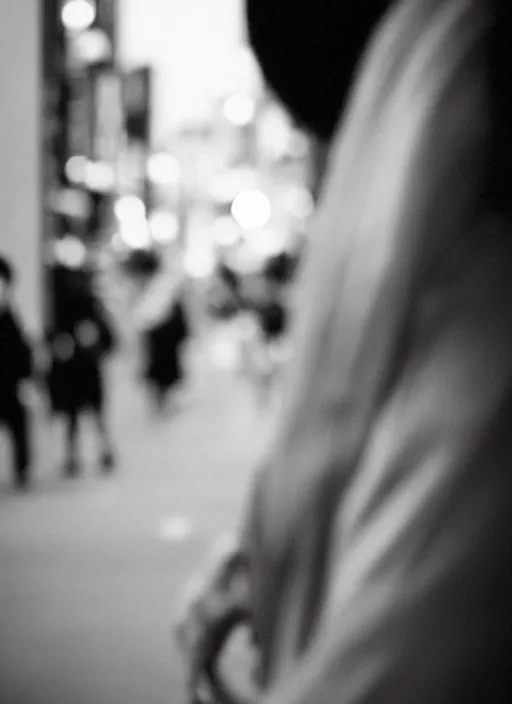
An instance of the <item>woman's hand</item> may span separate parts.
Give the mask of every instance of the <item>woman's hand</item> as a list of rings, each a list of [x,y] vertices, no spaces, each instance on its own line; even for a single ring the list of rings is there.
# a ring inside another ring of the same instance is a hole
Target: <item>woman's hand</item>
[[[217,661],[230,634],[237,625],[250,620],[249,579],[244,557],[235,541],[223,541],[213,552],[211,561],[199,578],[194,579],[187,588],[174,627],[174,632],[185,660],[187,693],[191,702],[206,682],[219,698],[226,702],[233,701],[225,685],[217,676]]]

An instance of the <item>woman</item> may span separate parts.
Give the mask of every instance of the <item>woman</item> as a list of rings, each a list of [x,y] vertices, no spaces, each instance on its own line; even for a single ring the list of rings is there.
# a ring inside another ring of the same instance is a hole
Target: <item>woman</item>
[[[405,0],[389,3],[341,3],[336,0],[248,0],[250,34],[268,80],[299,118],[332,143],[322,196],[312,233],[284,409],[271,454],[256,478],[238,551],[247,557],[251,614],[260,655],[262,704],[449,704],[466,701],[482,704],[504,704],[511,699],[512,493],[510,428],[512,424],[512,153],[509,90],[512,9],[509,3],[486,0]],[[215,614],[207,585],[200,598],[204,629],[196,639],[191,680],[211,658],[211,634],[221,629],[237,600]],[[355,76],[355,83],[337,130],[347,88]]]
[[[48,373],[48,389],[53,413],[63,415],[66,425],[66,446],[65,473],[69,478],[80,474],[80,461],[78,445],[80,419],[84,413],[90,412],[94,421],[99,445],[99,465],[103,472],[111,472],[114,467],[114,456],[106,416],[105,384],[103,367],[105,359],[113,350],[115,344],[114,335],[101,304],[93,293],[87,272],[69,269],[59,266],[54,269],[54,287],[55,313],[52,329],[46,334],[50,352],[50,365]]]

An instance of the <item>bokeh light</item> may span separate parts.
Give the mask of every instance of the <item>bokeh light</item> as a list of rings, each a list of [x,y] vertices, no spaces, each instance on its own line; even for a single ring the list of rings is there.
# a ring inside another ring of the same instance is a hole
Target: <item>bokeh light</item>
[[[147,221],[144,219],[142,220],[128,221],[121,223],[119,234],[126,245],[132,249],[144,249],[150,246],[151,242],[151,235]]]
[[[112,237],[110,243],[113,250],[117,253],[122,252],[125,248],[125,244],[121,235],[119,231],[116,231]]]
[[[225,255],[226,262],[232,270],[241,275],[248,275],[253,274],[261,270],[265,257],[260,254],[246,242],[242,242],[238,247],[234,248]]]
[[[259,142],[261,150],[272,159],[278,160],[286,156],[290,151],[293,134],[292,126],[288,117],[277,105],[271,105],[266,110],[261,119],[259,127]]]
[[[257,177],[254,171],[250,168],[245,168],[232,168],[225,170],[218,174],[210,181],[208,191],[211,198],[218,203],[226,204],[231,202],[241,190],[250,189],[254,188],[257,182]]]
[[[149,221],[149,226],[152,238],[156,243],[165,244],[173,242],[178,238],[180,227],[179,219],[176,214],[169,211],[159,210],[150,214]]]
[[[215,257],[212,251],[207,248],[192,247],[187,250],[184,255],[183,262],[184,271],[192,278],[197,279],[202,279],[207,278],[213,274],[216,264]]]
[[[270,228],[258,230],[252,230],[245,235],[245,239],[250,248],[258,255],[265,258],[271,256],[281,253],[284,249],[285,239],[282,233]]]
[[[76,155],[69,158],[65,166],[65,173],[68,180],[74,184],[84,184],[88,162],[86,156]]]
[[[84,181],[86,186],[92,191],[100,193],[107,193],[113,190],[116,184],[116,174],[114,169],[110,164],[102,162],[88,162],[85,171],[85,176]]]
[[[212,233],[214,242],[219,246],[224,247],[234,246],[240,240],[241,236],[240,228],[231,216],[228,215],[217,218],[212,227]]]
[[[181,174],[181,168],[177,159],[170,154],[164,153],[158,153],[153,155],[148,159],[147,170],[148,178],[154,183],[162,186],[171,185],[179,181]]]
[[[77,35],[74,44],[74,50],[77,57],[83,63],[93,64],[108,60],[111,56],[112,52],[112,48],[109,38],[102,29],[94,28]]]
[[[93,23],[96,17],[96,3],[92,0],[66,0],[62,8],[61,15],[63,24],[68,31],[75,32],[81,32],[87,30]]]
[[[145,206],[142,200],[136,196],[123,196],[116,201],[115,206],[115,214],[119,221],[124,223],[134,220],[140,220],[145,218],[146,211]]]
[[[291,216],[300,220],[306,220],[311,216],[314,210],[314,200],[312,195],[308,189],[296,186],[298,187],[291,187],[285,194],[283,198],[283,206]]]
[[[80,269],[85,263],[87,256],[87,250],[83,242],[78,237],[71,235],[66,235],[65,237],[55,243],[55,248],[54,253],[55,259],[58,263],[71,269]]]
[[[235,198],[232,205],[232,215],[236,222],[244,229],[255,229],[265,227],[268,223],[270,219],[272,210],[270,200],[263,192],[256,189],[251,189],[239,193]]]
[[[217,336],[213,339],[210,352],[212,363],[220,369],[228,371],[234,370],[240,363],[240,352],[233,337],[227,334]]]
[[[226,119],[232,124],[239,127],[243,127],[248,125],[254,120],[256,111],[255,104],[253,100],[250,97],[243,93],[238,93],[231,96],[224,102],[223,113]]]
[[[151,235],[147,219],[145,206],[142,200],[136,196],[131,196],[123,196],[116,201],[114,208],[115,214],[119,222],[119,234],[123,242],[131,249],[144,249],[151,245]]]
[[[50,197],[50,203],[53,210],[58,213],[72,218],[83,219],[89,217],[91,210],[91,204],[89,194],[76,188],[69,188],[54,191]]]

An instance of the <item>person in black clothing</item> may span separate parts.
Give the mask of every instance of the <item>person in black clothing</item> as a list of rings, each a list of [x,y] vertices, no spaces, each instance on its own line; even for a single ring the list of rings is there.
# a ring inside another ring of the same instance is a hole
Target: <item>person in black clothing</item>
[[[100,464],[103,471],[110,472],[114,466],[114,458],[105,416],[105,402],[103,368],[104,359],[115,347],[114,334],[103,309],[92,290],[86,272],[69,270],[57,266],[54,271],[55,318],[53,326],[46,336],[51,350],[51,360],[48,376],[48,387],[52,409],[55,414],[61,414],[65,417],[67,429],[67,451],[65,465],[65,474],[70,477],[79,475],[78,437],[79,419],[84,412],[90,411],[94,420],[100,445]]]
[[[287,324],[287,317],[286,310],[279,296],[274,294],[272,290],[262,299],[254,304],[254,309],[260,325],[265,342],[269,343],[279,340],[286,330]]]
[[[0,257],[0,424],[6,428],[12,440],[13,452],[13,473],[16,486],[22,490],[29,486],[30,454],[29,427],[28,410],[21,397],[21,383],[31,377],[32,361],[31,349],[25,337],[12,305],[12,291],[14,283],[14,272],[9,262],[4,257]]]
[[[189,327],[184,302],[178,297],[167,310],[165,315],[146,331],[144,335],[144,343],[146,362],[145,377],[148,384],[158,412],[164,412],[170,391],[182,381],[184,376],[182,360],[183,345],[189,337]]]

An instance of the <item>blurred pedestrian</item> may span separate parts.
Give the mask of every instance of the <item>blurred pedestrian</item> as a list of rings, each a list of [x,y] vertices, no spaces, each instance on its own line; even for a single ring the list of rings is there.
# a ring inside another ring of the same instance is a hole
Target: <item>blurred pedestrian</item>
[[[16,488],[27,489],[30,481],[30,425],[29,411],[23,395],[23,385],[32,375],[32,355],[30,346],[14,308],[13,295],[15,280],[15,271],[7,258],[0,256],[0,425],[6,429],[11,439],[13,460],[13,477]]]
[[[185,377],[183,360],[184,346],[190,335],[190,326],[184,294],[183,281],[163,276],[151,284],[137,311],[138,323],[142,338],[143,376],[147,384],[153,408],[158,415],[166,412],[172,394],[182,383]]]
[[[271,269],[265,270],[249,278],[244,289],[241,307],[240,323],[244,325],[247,332],[244,338],[245,343],[244,347],[249,375],[253,382],[258,401],[262,407],[266,408],[277,390],[280,373],[284,366],[286,354],[286,334],[288,327],[288,315],[283,284]]]
[[[469,701],[479,704],[506,704],[512,690],[511,640],[512,636],[512,442],[512,156],[510,91],[512,6],[509,0],[429,0],[345,3],[334,0],[248,0],[249,33],[268,81],[299,119],[331,144],[326,177],[311,234],[296,327],[296,349],[286,382],[286,404],[268,458],[257,474],[239,546],[247,560],[248,600],[259,651],[261,704],[447,704]],[[233,611],[230,605],[220,614],[213,581],[198,598],[204,632],[196,635],[190,675],[196,676],[211,661],[214,635]]]
[[[90,412],[94,422],[99,448],[99,464],[102,471],[108,473],[113,470],[115,461],[107,418],[105,391],[104,362],[115,346],[114,332],[101,303],[93,292],[87,272],[68,269],[58,265],[54,270],[54,285],[55,315],[52,327],[46,336],[50,346],[50,367],[48,373],[48,388],[53,412],[63,416],[66,424],[66,454],[64,472],[69,477],[75,477],[80,473],[81,465],[78,446],[79,436],[79,423],[84,413]]]
[[[225,264],[220,264],[214,274],[208,288],[207,297],[207,307],[209,312],[213,319],[224,321],[233,321],[240,312],[241,302],[242,277]]]

